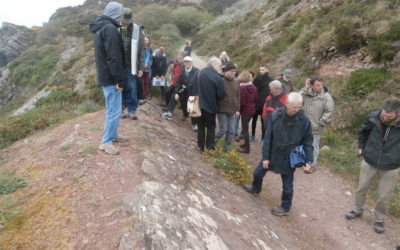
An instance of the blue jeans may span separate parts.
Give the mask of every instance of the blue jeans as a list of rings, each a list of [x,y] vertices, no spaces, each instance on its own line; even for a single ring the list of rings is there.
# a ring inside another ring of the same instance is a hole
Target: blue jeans
[[[230,149],[232,140],[234,136],[235,120],[235,114],[230,115],[226,114],[217,114],[219,129],[215,136],[215,142],[216,142],[225,135],[224,146],[224,151],[229,151]]]
[[[132,75],[130,66],[129,68],[124,68],[124,74],[126,75],[126,79],[124,83],[124,87],[122,93],[122,108],[123,110],[126,106],[128,108],[128,112],[136,112],[138,106],[137,99],[138,99],[137,94],[137,86],[136,81],[137,83],[137,77],[136,75]]]
[[[291,208],[294,190],[293,187],[294,173],[294,169],[293,172],[289,174],[281,174],[282,184],[281,206],[285,211],[289,211]],[[261,161],[254,171],[253,175],[253,179],[252,190],[255,193],[259,193],[261,192],[263,179],[265,175],[269,170],[269,169],[264,169]]]
[[[116,85],[110,85],[108,86],[104,86],[102,87],[105,99],[106,107],[106,116],[103,134],[102,143],[105,144],[109,144],[113,142],[117,137],[121,111],[122,110],[121,103],[122,96],[121,91],[116,90]]]

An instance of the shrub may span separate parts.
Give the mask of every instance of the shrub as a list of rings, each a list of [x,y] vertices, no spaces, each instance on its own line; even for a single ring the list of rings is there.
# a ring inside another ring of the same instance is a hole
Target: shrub
[[[389,61],[393,60],[397,52],[394,48],[392,44],[384,39],[380,38],[382,39],[373,40],[368,43],[367,50],[370,55],[371,55],[374,62]]]
[[[156,30],[159,29],[162,24],[168,24],[173,22],[172,11],[169,7],[153,4],[146,6],[142,8],[140,12],[139,11],[135,17],[135,20],[139,23],[145,27],[145,31],[149,30],[151,32]]]
[[[358,48],[361,44],[363,39],[357,28],[357,24],[352,21],[348,19],[346,19],[337,23],[334,30],[335,43],[338,50],[345,53],[350,51],[350,50]]]
[[[9,194],[16,191],[17,189],[22,188],[27,186],[27,184],[23,178],[18,177],[14,176],[14,171],[1,170],[0,173],[0,195],[4,195]]]
[[[198,28],[201,24],[203,22],[210,19],[210,15],[192,7],[180,7],[172,12],[173,17],[173,21],[176,26],[179,30],[181,34],[185,36],[190,35],[196,32]]]
[[[387,38],[392,41],[396,41],[400,40],[400,21],[395,21],[391,23],[390,24],[390,28],[387,35]]]
[[[287,10],[291,5],[299,3],[302,0],[284,0],[281,5],[280,5],[276,11],[276,17],[278,17],[285,13]]]
[[[347,86],[349,90],[352,95],[362,96],[367,94],[371,92],[391,78],[391,75],[384,69],[361,69],[353,71],[348,81]]]
[[[224,9],[237,2],[239,0],[217,0],[219,1],[211,0],[202,0],[201,3],[202,6],[208,10],[208,12],[209,12],[215,15],[219,15],[223,13]]]

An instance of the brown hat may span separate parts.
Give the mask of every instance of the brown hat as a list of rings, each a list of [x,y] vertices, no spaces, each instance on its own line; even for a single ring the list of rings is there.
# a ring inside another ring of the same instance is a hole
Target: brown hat
[[[227,62],[225,66],[224,68],[223,66],[223,72],[226,72],[231,70],[235,70],[237,69],[236,65],[231,62]]]
[[[129,24],[133,23],[132,14],[132,10],[129,8],[124,8],[124,12],[122,18],[121,23],[125,24]]]

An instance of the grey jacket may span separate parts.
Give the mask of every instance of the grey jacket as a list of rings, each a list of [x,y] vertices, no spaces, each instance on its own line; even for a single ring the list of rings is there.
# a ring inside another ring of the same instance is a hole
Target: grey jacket
[[[322,133],[324,126],[331,122],[333,117],[334,106],[334,102],[332,96],[328,93],[323,90],[321,93],[315,94],[311,88],[303,88],[300,92],[303,97],[304,107],[304,111],[311,123],[312,127],[312,133],[317,134]]]

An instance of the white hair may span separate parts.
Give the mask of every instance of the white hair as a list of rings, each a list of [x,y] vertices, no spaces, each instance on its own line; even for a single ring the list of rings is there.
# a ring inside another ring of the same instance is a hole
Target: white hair
[[[277,89],[281,89],[282,91],[282,83],[278,80],[273,80],[273,81],[269,83],[269,86]]]
[[[288,94],[288,97],[287,101],[288,103],[303,102],[303,99],[301,94],[297,92],[292,92]]]

